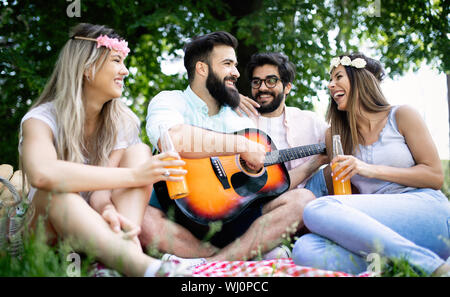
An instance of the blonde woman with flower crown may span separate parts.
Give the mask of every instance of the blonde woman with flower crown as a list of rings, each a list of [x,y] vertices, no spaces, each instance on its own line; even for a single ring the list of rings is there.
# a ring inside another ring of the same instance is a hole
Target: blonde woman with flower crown
[[[29,198],[37,211],[31,226],[35,227],[39,217],[44,218],[45,227],[50,240],[58,238],[69,240],[75,250],[95,255],[102,263],[127,275],[138,276],[153,276],[157,271],[161,272],[161,262],[144,254],[137,238],[145,207],[148,203],[153,183],[162,180],[178,180],[170,174],[185,174],[184,171],[164,168],[184,164],[181,160],[161,161],[171,155],[166,153],[151,157],[150,149],[139,141],[139,119],[118,99],[122,94],[124,79],[128,74],[124,61],[129,51],[127,43],[111,29],[100,25],[79,24],[72,31],[60,54],[52,75],[39,98],[22,120],[21,125],[19,151],[23,168],[31,185]]]
[[[332,159],[331,164],[338,164],[331,173],[332,178],[348,180],[348,178],[361,194],[328,196],[319,198],[308,204],[304,211],[304,223],[312,233],[302,236],[294,245],[293,258],[296,264],[352,273],[360,273],[366,270],[376,256],[370,254],[375,253],[390,260],[404,259],[427,275],[448,275],[450,268],[450,203],[440,190],[443,183],[443,173],[436,147],[419,113],[409,106],[390,106],[379,87],[385,73],[380,63],[361,54],[352,54],[334,58],[331,64],[330,81],[328,86],[331,98],[326,119],[332,124],[326,133],[327,151],[331,152],[332,135],[341,135],[344,153]],[[326,189],[324,180],[322,187]]]

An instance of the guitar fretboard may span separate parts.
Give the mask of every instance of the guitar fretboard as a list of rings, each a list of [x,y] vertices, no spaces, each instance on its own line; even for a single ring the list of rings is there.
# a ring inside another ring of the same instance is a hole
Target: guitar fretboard
[[[264,166],[268,166],[297,159],[306,157],[317,154],[320,154],[324,152],[326,147],[324,143],[319,143],[321,144],[316,144],[308,145],[292,148],[267,152],[266,155]]]

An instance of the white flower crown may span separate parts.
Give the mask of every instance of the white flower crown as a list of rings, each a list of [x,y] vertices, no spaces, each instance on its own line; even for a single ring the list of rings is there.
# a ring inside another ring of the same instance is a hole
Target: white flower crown
[[[351,66],[357,68],[363,68],[365,67],[367,63],[364,59],[360,58],[355,58],[357,59],[352,60],[347,56],[343,56],[342,58],[336,57],[331,60],[330,65],[330,70],[333,70],[333,68],[338,66],[340,64],[344,66]]]

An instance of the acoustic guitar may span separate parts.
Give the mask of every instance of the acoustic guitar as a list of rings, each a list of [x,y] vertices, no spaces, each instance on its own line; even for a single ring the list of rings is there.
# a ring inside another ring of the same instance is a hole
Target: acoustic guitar
[[[246,168],[245,163],[238,154],[234,155],[192,159],[183,159],[186,163],[185,167],[187,171],[186,178],[189,189],[189,195],[184,198],[173,200],[179,209],[190,219],[200,224],[205,225],[215,221],[227,222],[234,219],[253,202],[271,199],[280,195],[290,188],[290,179],[284,162],[326,152],[324,143],[301,146],[293,148],[278,150],[267,134],[257,129],[249,128],[233,133],[245,136],[250,140],[257,142],[265,146],[267,151],[263,169],[258,172],[252,172]],[[153,187],[159,199],[169,199],[164,181],[164,187],[157,186]]]

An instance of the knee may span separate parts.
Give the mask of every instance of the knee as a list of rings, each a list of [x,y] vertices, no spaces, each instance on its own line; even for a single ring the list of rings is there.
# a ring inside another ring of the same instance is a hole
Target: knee
[[[138,143],[133,145],[132,145],[127,148],[126,151],[128,153],[150,153],[151,155],[151,152],[150,148],[147,144],[143,143]]]
[[[145,209],[144,216],[141,227],[142,233],[144,233],[150,235],[156,232],[161,229],[162,225],[161,223],[165,218],[165,217],[164,213],[160,210],[154,207],[150,206],[146,206]]]
[[[285,207],[290,217],[299,219],[300,220],[302,219],[303,213],[306,206],[315,199],[314,194],[310,191],[306,189],[296,189],[290,191],[279,197],[280,201]]]
[[[79,195],[75,193],[53,194],[49,193],[47,199],[49,209],[50,213],[51,211],[60,210],[65,208],[69,208],[75,204],[83,203],[87,202]]]
[[[313,230],[310,228],[317,224],[320,220],[328,218],[328,213],[334,211],[334,207],[338,201],[331,196],[326,196],[314,200],[308,203],[305,207],[303,213],[303,218],[304,222],[308,229]]]
[[[91,208],[88,204],[80,195],[73,193],[66,193],[62,194],[49,194],[48,201],[48,216],[53,225],[57,221],[63,221],[72,213],[79,211],[83,211],[87,208]]]
[[[145,161],[150,159],[152,155],[151,150],[149,146],[143,143],[139,143],[130,146],[125,150],[124,155],[121,161],[121,164],[128,164],[131,166],[138,164],[140,164]]]
[[[293,261],[296,265],[305,266],[309,266],[314,267],[316,261],[315,259],[318,255],[317,251],[323,243],[321,241],[321,237],[311,233],[301,236],[295,243],[292,252],[292,257]]]
[[[306,189],[294,189],[296,190],[291,190],[285,198],[292,208],[294,209],[303,211],[303,210],[306,206],[306,205],[315,200],[315,198],[314,194],[310,191]]]
[[[161,239],[163,235],[166,230],[164,227],[164,223],[166,219],[164,213],[160,210],[156,208],[151,206],[147,206],[145,210],[144,217],[141,226],[141,232],[139,236],[139,240],[141,241],[142,246],[146,247],[153,242]]]
[[[145,207],[145,217],[148,221],[149,222],[156,220],[160,220],[166,217],[163,211],[153,206],[149,205]]]

